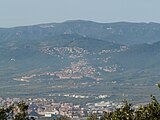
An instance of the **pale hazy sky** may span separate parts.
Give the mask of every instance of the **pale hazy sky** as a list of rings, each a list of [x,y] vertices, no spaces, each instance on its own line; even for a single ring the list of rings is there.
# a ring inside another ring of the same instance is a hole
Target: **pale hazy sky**
[[[68,20],[75,20],[77,19],[90,20],[98,22],[115,22],[120,21],[141,22],[159,22],[160,24],[160,0],[0,0],[0,27],[7,27],[23,25],[27,25],[52,22],[60,22]]]

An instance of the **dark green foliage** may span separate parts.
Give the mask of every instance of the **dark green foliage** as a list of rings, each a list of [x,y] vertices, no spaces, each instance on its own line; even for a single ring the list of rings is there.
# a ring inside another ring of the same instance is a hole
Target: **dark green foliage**
[[[29,118],[27,111],[28,113],[28,106],[25,102],[21,101],[23,102],[19,102],[17,105],[12,106],[14,105],[12,105],[8,107],[4,107],[0,109],[0,120],[35,120],[33,117]],[[18,113],[14,111],[14,110],[18,111]]]
[[[160,105],[154,96],[150,96],[152,97],[152,99],[151,103],[150,103],[145,106],[140,106],[138,110],[136,111],[135,112],[135,120],[160,120]]]
[[[126,101],[125,102],[124,106],[122,106],[121,108],[114,110],[116,111],[111,112],[107,113],[109,112],[104,113],[104,114],[101,118],[100,120],[160,120],[160,105],[159,103],[154,96],[151,96],[152,101],[148,104],[144,106],[140,106],[137,110],[131,108],[131,104],[127,104],[129,103]],[[89,119],[92,120],[94,119]]]
[[[124,101],[124,106],[121,107],[123,108],[119,108],[117,109],[113,112],[105,113],[104,116],[102,116],[101,120],[133,120],[134,116],[134,111],[131,107],[131,103],[130,105],[127,101]]]
[[[23,102],[18,103],[18,105],[17,105],[20,112],[19,113],[15,115],[15,119],[13,120],[29,120],[29,118],[27,114],[28,106],[27,104],[26,106],[26,103],[22,101]]]
[[[13,119],[13,109],[14,107],[12,105],[6,108],[0,108],[0,120],[2,120]]]
[[[98,118],[97,114],[92,114],[86,119],[89,120],[98,120]]]
[[[158,85],[159,89],[160,87],[160,82]]]
[[[62,117],[55,119],[58,120],[71,120],[69,117],[65,116],[60,116]]]
[[[0,120],[7,120],[7,114],[5,109],[3,108],[1,108],[0,111]]]

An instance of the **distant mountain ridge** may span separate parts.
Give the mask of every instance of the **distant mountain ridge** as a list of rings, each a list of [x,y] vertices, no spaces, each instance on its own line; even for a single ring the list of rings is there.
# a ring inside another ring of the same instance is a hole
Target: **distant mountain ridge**
[[[73,21],[68,21],[61,23],[55,23],[43,24],[28,26],[17,27],[9,28],[4,28],[0,29],[0,39],[7,40],[13,39],[34,40],[40,39],[48,37],[51,37],[64,34],[78,34],[83,36],[87,36],[91,38],[101,39],[104,40],[117,43],[130,45],[134,44],[147,43],[153,43],[159,41],[160,35],[160,24],[158,23],[131,23],[127,22],[107,23],[98,23],[90,21],[77,20]]]

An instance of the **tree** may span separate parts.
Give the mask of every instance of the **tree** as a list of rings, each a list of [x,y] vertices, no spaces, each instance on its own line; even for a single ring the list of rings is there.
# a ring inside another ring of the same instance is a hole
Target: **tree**
[[[86,119],[89,120],[98,120],[98,118],[97,114],[92,114]]]
[[[158,85],[159,89],[160,87],[160,82]]]
[[[135,112],[135,120],[160,120],[160,105],[154,96],[151,96],[152,101],[148,104],[145,106],[140,106],[138,110],[136,111]]]
[[[131,107],[131,103],[130,105],[125,99],[124,104],[121,108],[116,109],[114,112],[112,112],[106,113],[108,112],[104,113],[104,114],[101,118],[101,120],[133,120],[134,116],[134,111]]]
[[[1,108],[0,111],[0,120],[7,120],[7,114],[5,109],[3,108]]]
[[[58,120],[71,120],[69,117],[65,116],[60,116],[62,117],[55,119]]]
[[[130,104],[126,101],[124,101],[124,105],[120,108],[115,110],[116,111],[111,112],[107,113],[109,112],[104,113],[104,114],[101,118],[100,120],[160,120],[160,105],[159,103],[154,96],[151,95],[151,102],[148,104],[143,106],[139,106],[138,110],[132,109],[131,104]],[[158,84],[159,89],[160,88],[160,84]]]
[[[23,101],[20,102],[16,105],[12,105],[8,107],[4,107],[0,108],[0,120],[35,120],[33,117],[29,118],[28,113],[28,105]],[[13,111],[16,109],[18,112],[18,113]]]
[[[0,120],[4,120],[13,119],[13,105],[12,105],[8,107],[4,107],[0,108]]]
[[[23,101],[22,100],[19,104],[18,102],[17,108],[18,106],[19,114],[18,112],[15,116],[15,119],[13,120],[29,120],[28,114],[28,110],[27,112],[29,106]]]

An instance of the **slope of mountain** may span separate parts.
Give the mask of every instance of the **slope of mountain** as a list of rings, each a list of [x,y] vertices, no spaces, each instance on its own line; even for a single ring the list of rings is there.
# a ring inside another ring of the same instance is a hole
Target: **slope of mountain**
[[[134,100],[146,100],[148,95],[152,93],[158,95],[154,85],[159,81],[160,59],[160,46],[159,37],[160,25],[156,23],[127,23],[123,22],[117,23],[98,23],[87,21],[68,21],[63,23],[43,24],[39,25],[0,29],[0,94],[6,97],[9,96],[22,96],[29,97],[27,96],[54,97],[58,100],[62,99],[65,100],[71,100],[75,101],[75,99],[70,98],[66,98],[65,94],[89,96],[85,98],[83,102],[92,101],[98,101],[97,96],[101,94],[108,94],[109,98],[104,98],[112,100],[119,98],[124,98]],[[76,98],[78,102],[81,99]]]
[[[160,58],[160,42],[155,42],[157,43],[149,44],[142,44],[138,45],[130,46],[130,48],[126,51],[117,55],[116,54],[116,59],[118,59],[119,63],[125,65],[125,67],[132,68],[142,68],[144,69],[149,68],[154,69],[156,67],[160,68],[159,64]]]
[[[117,50],[121,49],[121,45],[101,40],[97,39],[94,39],[75,34],[70,34],[68,35],[61,35],[50,38],[43,39],[35,41],[27,40],[29,41],[17,40],[12,40],[8,42],[7,41],[3,43],[0,46],[0,50],[2,51],[0,54],[0,58],[1,58],[0,62],[5,64],[6,67],[8,65],[7,69],[13,67],[17,68],[15,73],[28,70],[32,70],[34,67],[37,68],[41,68],[49,66],[53,66],[59,69],[64,67],[64,62],[66,65],[69,62],[74,61],[69,57],[80,58],[84,58],[90,56],[92,57],[92,54],[95,53],[101,52],[103,50]],[[63,65],[61,57],[64,57],[65,60],[63,60]],[[19,66],[21,69],[17,70]]]

